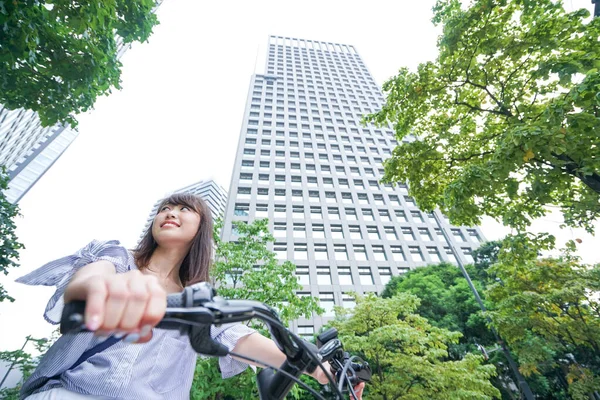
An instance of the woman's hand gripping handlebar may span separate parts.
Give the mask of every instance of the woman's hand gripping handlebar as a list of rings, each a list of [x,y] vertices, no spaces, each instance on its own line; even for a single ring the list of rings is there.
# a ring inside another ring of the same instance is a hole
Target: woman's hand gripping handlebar
[[[278,400],[283,399],[296,382],[310,391],[318,398],[324,398],[300,381],[299,376],[305,372],[311,373],[318,367],[323,369],[339,399],[344,398],[342,393],[347,390],[356,398],[352,388],[358,383],[371,381],[371,372],[367,363],[345,352],[334,328],[319,335],[317,342],[319,347],[298,337],[292,333],[281,323],[275,310],[260,302],[248,300],[226,300],[217,296],[215,290],[207,283],[203,282],[186,288],[180,293],[167,296],[167,306],[165,314],[157,328],[178,330],[189,336],[191,345],[197,353],[209,356],[224,356],[228,354],[269,367],[259,372],[257,380],[260,398],[264,400]],[[213,340],[210,334],[210,326],[228,323],[246,321],[256,317],[266,323],[273,340],[286,356],[285,362],[279,367],[269,366],[258,360],[254,360],[228,351],[226,347]],[[86,302],[76,301],[65,304],[60,327],[61,334],[85,330],[83,319]],[[336,379],[329,374],[330,369],[322,366],[328,360]]]

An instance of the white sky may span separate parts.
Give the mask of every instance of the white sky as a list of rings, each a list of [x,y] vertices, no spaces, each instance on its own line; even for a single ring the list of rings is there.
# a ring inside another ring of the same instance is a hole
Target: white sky
[[[20,285],[12,281],[49,261],[72,253],[93,239],[118,239],[129,248],[135,244],[154,202],[168,192],[211,177],[228,190],[251,75],[254,71],[258,47],[264,49],[269,34],[350,44],[355,46],[379,85],[392,76],[402,65],[413,69],[421,62],[435,59],[437,31],[429,21],[434,0],[400,1],[338,1],[229,1],[165,0],[158,12],[160,23],[147,43],[134,45],[123,57],[122,90],[98,100],[94,110],[80,117],[79,136],[67,151],[20,202],[22,217],[17,220],[19,239],[27,247],[21,254],[21,267],[0,279],[16,302],[0,304],[1,350],[19,349],[28,334],[38,337],[48,336],[54,327],[43,320],[42,312],[53,289]],[[588,262],[600,261],[593,247],[593,238],[566,229],[560,233],[561,239],[583,238],[582,254]],[[488,240],[502,237],[508,231],[494,222],[484,222],[482,229]],[[537,225],[539,229],[558,233],[558,217],[550,216]],[[565,0],[568,8],[592,7],[589,0]]]

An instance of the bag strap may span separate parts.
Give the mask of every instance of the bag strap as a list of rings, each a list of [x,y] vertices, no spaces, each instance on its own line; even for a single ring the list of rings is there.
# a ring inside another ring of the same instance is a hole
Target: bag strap
[[[88,359],[94,355],[105,350],[116,343],[122,339],[114,336],[110,336],[109,338],[84,352],[74,364],[66,370],[71,370],[75,368]]]
[[[94,355],[100,352],[105,350],[116,343],[122,339],[111,336],[109,338],[84,352],[77,361],[64,371],[65,372],[71,370],[75,368],[81,364]],[[48,379],[60,380],[60,375],[63,373],[60,373]]]

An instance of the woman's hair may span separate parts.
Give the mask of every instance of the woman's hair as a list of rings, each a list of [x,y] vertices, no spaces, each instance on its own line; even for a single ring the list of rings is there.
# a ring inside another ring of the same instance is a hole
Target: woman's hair
[[[209,281],[209,275],[212,257],[213,247],[213,222],[211,212],[205,201],[195,195],[187,193],[175,193],[162,200],[158,208],[158,213],[166,204],[177,205],[183,205],[189,207],[200,215],[200,226],[192,242],[191,248],[184,259],[180,268],[179,274],[182,284],[186,286],[199,282]],[[152,234],[152,227],[154,222],[153,220],[139,244],[133,251],[135,261],[139,269],[143,270],[148,267],[152,254],[158,245]]]

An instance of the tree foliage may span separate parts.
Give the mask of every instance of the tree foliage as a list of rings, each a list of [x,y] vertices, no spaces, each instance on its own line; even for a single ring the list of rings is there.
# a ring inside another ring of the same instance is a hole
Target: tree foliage
[[[545,214],[550,204],[561,209],[566,224],[593,230],[592,223],[600,214],[600,160],[597,156],[600,142],[600,18],[589,19],[589,12],[583,9],[567,13],[559,0],[474,0],[468,3],[457,0],[438,0],[434,8],[433,23],[444,28],[438,41],[439,55],[435,61],[420,64],[414,73],[405,68],[382,86],[388,98],[382,110],[367,117],[367,121],[379,124],[393,123],[399,144],[385,163],[385,182],[407,182],[410,194],[422,210],[441,209],[455,225],[478,225],[484,214],[522,231],[534,219]]]
[[[36,339],[28,335],[25,342],[31,342],[35,345],[36,352],[40,356],[35,356],[22,349],[11,351],[0,351],[0,360],[12,366],[12,370],[17,370],[21,372],[22,376],[21,382],[25,382],[34,371],[41,357],[51,346],[55,342],[59,334],[57,329],[49,338]],[[6,400],[19,400],[19,394],[21,386],[20,384],[12,388],[0,388],[0,398]]]
[[[152,11],[156,4],[155,0],[116,0],[104,1],[94,0],[85,2],[21,0],[17,1],[0,1],[0,81],[0,102],[10,109],[23,108],[37,111],[44,126],[52,125],[59,121],[77,125],[73,115],[91,108],[99,95],[109,94],[112,88],[120,88],[120,63],[117,59],[117,46],[115,34],[122,38],[124,43],[147,40],[158,20]]]
[[[495,367],[491,365],[481,365],[482,357],[468,353],[462,360],[448,361],[448,344],[457,342],[462,334],[433,326],[424,318],[415,314],[420,302],[416,296],[406,293],[400,293],[390,298],[379,298],[371,294],[364,297],[356,296],[356,306],[350,313],[346,310],[337,308],[338,315],[331,325],[337,328],[347,351],[359,355],[369,362],[373,371],[373,381],[366,387],[365,398],[386,400],[397,399],[429,399],[433,398],[456,399],[487,399],[499,397],[499,392],[490,384],[490,379],[495,373]]]
[[[387,285],[382,295],[385,299],[400,293],[409,293],[418,297],[420,301],[415,313],[425,318],[434,326],[452,331],[460,332],[462,336],[457,342],[449,345],[449,354],[454,359],[461,359],[467,352],[478,351],[476,345],[493,345],[495,341],[489,329],[471,290],[461,272],[454,264],[442,263],[412,270],[402,275],[393,277]],[[481,294],[485,286],[483,282],[474,279],[473,283]],[[472,278],[475,269],[472,265],[466,267]]]
[[[574,255],[575,245],[572,241],[559,258],[537,259],[537,248],[526,238],[519,238],[514,247],[521,247],[519,252],[501,252],[498,263],[492,267],[492,272],[500,279],[488,288],[487,296],[495,305],[489,314],[502,336],[519,359],[521,371],[525,376],[538,378],[541,388],[546,389],[545,398],[564,398],[587,399],[592,391],[600,392],[600,303],[597,296],[600,291],[600,265],[585,265]]]
[[[253,220],[251,223],[235,222],[235,226],[238,236],[235,241],[225,242],[219,236],[223,221],[217,221],[215,228],[216,256],[211,275],[220,296],[235,299],[249,299],[263,302],[278,310],[280,317],[285,324],[301,316],[309,317],[314,313],[322,312],[315,298],[297,296],[296,291],[302,288],[295,275],[295,265],[288,261],[279,264],[274,253],[267,248],[274,240],[268,229],[268,219]],[[254,372],[249,369],[243,373],[227,380],[223,380],[218,369],[218,360],[214,358],[200,359],[197,363],[194,381],[191,391],[191,398],[196,400],[205,399],[254,399],[258,397]],[[261,330],[261,325],[253,325],[257,329]]]
[[[19,258],[19,254],[18,250],[25,247],[19,242],[15,232],[16,226],[14,220],[19,214],[18,206],[9,202],[6,198],[4,192],[8,187],[8,177],[3,167],[0,167],[0,272],[7,276],[9,268],[18,266],[17,262]],[[7,300],[13,302],[15,299],[8,295],[2,284],[0,284],[0,302]]]

